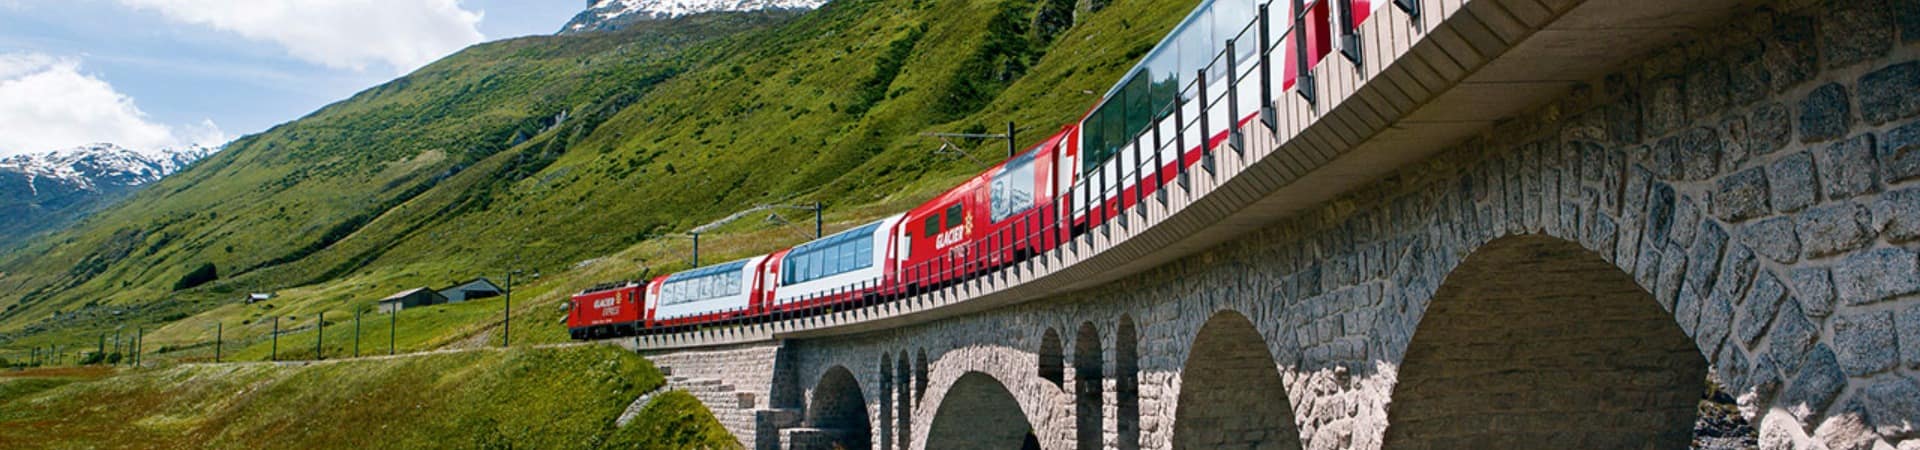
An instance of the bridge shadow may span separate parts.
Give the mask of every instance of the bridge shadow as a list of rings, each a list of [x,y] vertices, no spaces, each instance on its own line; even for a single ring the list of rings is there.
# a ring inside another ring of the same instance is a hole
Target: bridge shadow
[[[808,435],[814,441],[795,446],[806,448],[835,448],[858,449],[874,448],[871,433],[872,425],[867,410],[867,402],[854,375],[844,367],[836,366],[826,372],[813,391],[811,403],[806,409],[805,424],[813,432]]]
[[[1178,397],[1173,436],[1173,449],[1197,449],[1241,448],[1266,450],[1299,449],[1301,444],[1288,393],[1265,340],[1247,317],[1232,311],[1216,313],[1203,325],[1194,341],[1183,371],[1184,379]]]
[[[991,376],[980,372],[967,372],[956,380],[942,401],[928,432],[926,449],[931,450],[1016,449],[1039,449],[1039,442],[1029,420],[1013,395],[1002,383]]]
[[[1448,275],[1428,305],[1405,353],[1391,399],[1384,448],[1685,448],[1689,443],[1706,377],[1707,362],[1694,343],[1650,293],[1617,267],[1575,243],[1538,234],[1501,238],[1479,247]]]

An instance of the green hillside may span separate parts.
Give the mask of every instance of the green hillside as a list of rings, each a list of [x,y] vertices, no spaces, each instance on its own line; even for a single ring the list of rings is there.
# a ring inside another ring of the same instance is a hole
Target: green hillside
[[[9,448],[603,448],[727,448],[733,438],[686,394],[661,395],[629,427],[616,427],[614,419],[638,396],[663,384],[662,376],[650,363],[634,354],[604,345],[569,348],[461,352],[397,358],[304,365],[193,365],[101,375],[24,377],[0,373],[0,447]]]
[[[331,330],[381,297],[399,290],[524,269],[515,304],[515,341],[564,341],[557,304],[568,293],[590,283],[686,267],[686,241],[669,235],[759,204],[824,202],[834,229],[906,208],[1004,155],[1002,143],[976,141],[971,159],[934,154],[938,141],[918,136],[925,131],[989,131],[1017,122],[1023,147],[1044,138],[1079,115],[1192,7],[1193,1],[1118,0],[1095,12],[1068,0],[838,0],[806,14],[720,14],[664,22],[612,34],[526,38],[480,45],[303,118],[236,142],[222,153],[69,230],[0,260],[0,349],[40,346],[90,347],[117,326],[144,326],[151,334],[145,349],[204,360],[215,323],[252,359],[273,316],[290,328],[306,330],[325,312],[330,350],[346,347]],[[485,343],[497,323],[499,300],[431,308],[401,327],[402,351]],[[702,242],[706,262],[761,252],[805,239],[799,227],[752,220]],[[239,304],[247,291],[281,294],[265,304]],[[187,276],[210,265],[213,277]]]

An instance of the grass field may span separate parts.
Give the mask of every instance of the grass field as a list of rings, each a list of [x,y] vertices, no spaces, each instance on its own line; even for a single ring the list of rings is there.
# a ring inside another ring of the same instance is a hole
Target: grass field
[[[724,448],[733,446],[732,439],[699,404],[680,395],[661,395],[630,427],[616,428],[613,420],[638,396],[665,382],[651,364],[634,354],[604,345],[559,348],[461,351],[389,358],[303,364],[191,364],[146,370],[70,369],[0,373],[0,448],[260,448],[293,449],[373,448]]]

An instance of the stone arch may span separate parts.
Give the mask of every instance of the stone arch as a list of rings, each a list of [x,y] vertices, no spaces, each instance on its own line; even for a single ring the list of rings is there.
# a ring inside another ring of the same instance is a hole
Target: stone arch
[[[1301,449],[1300,437],[1286,386],[1263,337],[1247,317],[1233,310],[1217,313],[1201,326],[1184,365],[1175,414],[1173,449],[1249,448],[1256,449]]]
[[[962,377],[976,372],[990,377],[1010,392],[1031,424],[1033,434],[1045,449],[1072,448],[1074,423],[1072,396],[1047,380],[1034,376],[1036,356],[1030,344],[1025,346],[1017,345],[967,345],[935,351],[931,349],[927,394],[924,402],[916,406],[914,415],[918,418],[913,448],[920,449],[928,448],[929,425],[938,419],[939,411],[952,410],[943,404]]]
[[[898,382],[896,407],[897,431],[897,447],[903,450],[908,448],[911,442],[912,406],[912,388],[915,382],[913,375],[910,371],[911,359],[908,353],[904,350],[900,352],[896,367],[896,378]]]
[[[1384,448],[1520,447],[1599,448],[1685,448],[1689,443],[1706,375],[1707,360],[1659,303],[1627,273],[1575,243],[1539,234],[1499,238],[1478,248],[1447,275],[1422,314],[1404,356],[1392,394],[1384,440]]]
[[[1049,327],[1044,331],[1038,353],[1038,373],[1039,377],[1052,383],[1057,387],[1064,387],[1065,376],[1064,363],[1064,349],[1058,334],[1053,328]]]
[[[1116,402],[1116,424],[1118,441],[1117,445],[1120,450],[1139,450],[1141,430],[1140,424],[1138,332],[1130,316],[1122,315],[1117,326],[1114,357],[1115,369],[1114,373]]]
[[[1074,374],[1074,395],[1077,449],[1096,450],[1102,448],[1103,438],[1104,389],[1103,362],[1104,357],[1098,330],[1091,322],[1083,322],[1076,334],[1073,362]]]
[[[812,391],[812,397],[806,411],[805,422],[808,428],[818,429],[831,444],[850,449],[872,448],[871,431],[873,427],[867,412],[867,403],[857,380],[851,372],[843,366],[834,366],[823,375]]]
[[[957,449],[1005,449],[1038,447],[1038,440],[1031,423],[1018,402],[1007,387],[993,377],[981,372],[967,372],[959,377],[946,391],[929,429],[925,449],[930,450]]]

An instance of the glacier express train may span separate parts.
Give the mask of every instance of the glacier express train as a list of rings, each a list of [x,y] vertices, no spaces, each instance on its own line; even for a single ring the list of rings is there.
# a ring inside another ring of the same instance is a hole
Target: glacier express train
[[[773,253],[674,273],[645,281],[602,285],[574,294],[567,321],[573,339],[584,339],[682,330],[707,325],[777,320],[861,306],[918,294],[972,278],[1050,250],[1117,217],[1196,166],[1228,139],[1228,123],[1241,127],[1259,118],[1261,88],[1229,89],[1228,76],[1255,81],[1260,36],[1255,18],[1264,0],[1205,0],[1075,124],[1064,125],[1057,133],[909,211]],[[1350,33],[1386,0],[1321,0],[1307,3],[1296,22],[1290,2],[1274,3],[1269,34],[1270,66],[1282,91],[1293,88],[1302,62],[1309,68],[1334,51],[1334,35]],[[1347,17],[1351,24],[1336,31],[1332,17]]]

